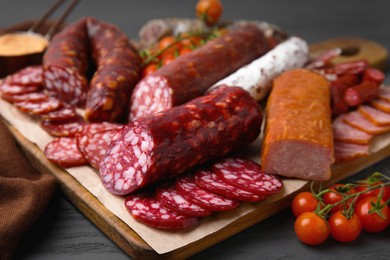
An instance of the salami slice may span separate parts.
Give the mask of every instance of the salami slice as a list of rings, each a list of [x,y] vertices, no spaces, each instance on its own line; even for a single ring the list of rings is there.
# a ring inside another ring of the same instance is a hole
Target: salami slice
[[[22,102],[24,101],[29,102],[34,102],[38,103],[46,100],[50,97],[43,92],[31,92],[33,93],[17,94],[12,94],[2,93],[1,95],[3,99],[11,103]]]
[[[3,95],[19,95],[23,94],[39,92],[42,88],[42,86],[28,86],[12,84],[5,82],[3,82],[0,86],[0,91],[2,94]]]
[[[211,171],[200,171],[195,174],[196,185],[209,191],[218,194],[227,198],[241,201],[250,202],[257,202],[261,200],[266,198],[266,196],[260,196],[255,194],[251,192],[246,191],[229,184],[229,183],[218,177],[217,174]]]
[[[273,175],[265,174],[262,170],[260,165],[252,161],[238,158],[227,158],[213,165],[212,169],[217,175],[217,176],[230,184],[239,188],[256,194],[261,196],[274,194],[280,191],[283,186],[283,182]]]
[[[175,213],[164,208],[155,197],[149,194],[138,194],[127,197],[125,201],[125,205],[130,214],[137,220],[152,227],[160,228],[165,229],[179,229],[188,228],[198,223],[198,218],[187,217],[183,215]]]
[[[75,138],[64,137],[60,137],[53,140],[47,144],[44,150],[44,153],[48,160],[56,164],[65,168],[84,165],[88,163],[80,152],[77,146]]]
[[[103,161],[106,152],[109,145],[111,141],[118,133],[118,129],[113,129],[109,130],[103,131],[88,135],[85,141],[83,150],[85,157],[90,164],[96,169],[100,169],[100,165]]]
[[[360,105],[357,110],[369,120],[378,126],[390,126],[390,113],[386,113],[382,111],[372,107],[368,105]]]
[[[154,73],[146,77],[139,82],[132,93],[131,104],[130,119],[133,119],[153,114],[173,107],[189,101],[196,97],[203,95],[205,91],[219,80],[227,76],[239,68],[266,53],[269,49],[267,40],[262,32],[254,25],[247,24],[237,28],[224,35],[206,43],[206,44],[186,55],[180,56]]]
[[[180,195],[178,191],[172,186],[166,186],[168,187],[159,188],[156,193],[157,199],[164,207],[174,212],[190,217],[201,217],[210,215],[212,212],[196,204],[190,202]]]
[[[378,126],[369,120],[358,111],[352,111],[342,116],[343,117],[343,121],[347,124],[355,128],[365,132],[371,135],[375,135],[382,134],[390,130],[390,127],[382,126]],[[359,144],[363,144],[362,142]]]
[[[354,144],[339,142],[335,142],[334,145],[336,162],[340,163],[341,162],[349,161],[360,157],[368,156],[370,152],[369,151],[369,145],[364,145]]]
[[[333,122],[332,128],[333,127],[334,140],[337,141],[350,143],[361,144],[369,144],[373,137],[373,135],[359,129],[344,122],[344,120],[351,117],[349,114],[354,112],[349,112],[351,113],[339,115]]]
[[[262,118],[261,113],[261,108],[251,96],[243,89],[236,87],[229,87],[225,86],[217,89],[205,96],[200,97],[180,106],[131,122],[121,129],[121,134],[115,141],[111,142],[100,171],[100,175],[104,185],[111,193],[120,195],[127,194],[157,181],[171,178],[197,165],[213,159],[219,158],[234,150],[244,147],[255,140],[259,135]]]
[[[16,72],[10,76],[6,77],[5,81],[12,85],[33,86],[37,86],[41,87],[42,85],[42,77],[43,69],[41,65],[36,65],[38,66],[29,66]]]
[[[231,210],[239,206],[239,202],[235,200],[229,199],[211,192],[200,187],[196,185],[196,182],[193,176],[182,176],[177,178],[175,182],[175,187],[178,192],[182,196],[187,200],[204,208],[211,211],[226,211]]]
[[[36,102],[26,101],[14,103],[15,107],[22,111],[23,112],[33,115],[38,115],[45,114],[58,109],[64,104],[59,100],[55,98],[49,98],[49,99],[41,101],[42,102]]]
[[[48,133],[53,136],[60,137],[74,137],[76,133],[80,130],[83,124],[85,123],[82,117],[78,117],[73,121],[60,122],[46,121],[42,121],[41,120],[40,125],[44,131],[45,130]]]
[[[75,107],[70,105],[63,105],[60,109],[52,111],[41,116],[41,120],[47,122],[62,122],[77,121],[77,120],[80,116],[77,112]]]

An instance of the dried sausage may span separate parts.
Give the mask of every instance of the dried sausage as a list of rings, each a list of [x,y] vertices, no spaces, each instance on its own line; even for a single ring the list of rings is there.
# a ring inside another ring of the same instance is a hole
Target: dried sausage
[[[67,137],[58,137],[50,142],[45,146],[44,153],[48,160],[58,165],[66,168],[71,167],[84,165],[88,163],[80,152],[77,146],[75,138]]]
[[[133,121],[122,128],[120,136],[110,144],[100,172],[102,182],[107,189],[114,194],[126,194],[132,192],[156,181],[173,177],[196,165],[225,155],[229,152],[246,146],[258,137],[262,121],[261,108],[251,96],[243,88],[222,86],[207,95],[195,99],[187,103],[142,119]]]

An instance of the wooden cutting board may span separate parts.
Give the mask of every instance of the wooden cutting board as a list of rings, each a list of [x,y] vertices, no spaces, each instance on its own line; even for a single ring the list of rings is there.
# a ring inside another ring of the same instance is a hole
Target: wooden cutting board
[[[58,167],[48,162],[40,148],[26,138],[22,133],[24,128],[13,124],[12,113],[20,113],[16,111],[11,111],[11,115],[6,115],[0,110],[8,126],[32,163],[40,171],[48,171],[55,175],[64,194],[81,212],[125,252],[135,259],[140,258],[181,259],[186,258],[214,245],[223,240],[271,216],[289,206],[294,195],[298,192],[309,189],[309,183],[301,180],[286,180],[294,184],[288,186],[290,190],[277,194],[268,200],[260,203],[244,204],[232,212],[225,214],[217,215],[219,219],[233,215],[251,208],[248,213],[237,218],[232,222],[220,229],[189,244],[161,254],[156,253],[138,234],[123,221],[109,210],[93,195],[65,170]],[[313,56],[331,47],[339,47],[346,50],[351,46],[360,46],[353,56],[350,51],[345,59],[352,60],[358,58],[368,58],[371,64],[382,69],[387,60],[387,50],[381,46],[365,40],[349,38],[345,39],[336,39],[310,45]],[[379,136],[375,139],[371,148],[373,152],[370,156],[358,159],[342,164],[337,164],[332,167],[332,177],[330,181],[323,183],[323,188],[354,174],[382,160],[390,155],[390,134]],[[207,218],[204,225],[212,224],[216,219],[216,215]],[[372,58],[371,51],[381,54]]]

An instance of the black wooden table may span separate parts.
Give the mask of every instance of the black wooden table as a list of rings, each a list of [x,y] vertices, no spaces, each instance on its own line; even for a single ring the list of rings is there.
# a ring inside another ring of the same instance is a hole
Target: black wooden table
[[[390,1],[382,0],[371,1],[357,0],[353,1],[267,0],[260,1],[256,0],[222,0],[224,7],[223,19],[250,19],[263,20],[277,24],[291,34],[301,36],[310,43],[337,37],[354,36],[376,41],[390,49]],[[364,233],[353,244],[340,244],[330,239],[322,245],[314,247],[304,245],[296,239],[293,229],[294,218],[289,208],[276,215],[194,256],[193,259],[327,259],[335,258],[352,259],[390,259],[390,230],[377,234]],[[43,215],[24,237],[17,251],[16,259],[125,259],[129,258],[98,229],[92,224],[58,192]],[[69,22],[88,15],[119,25],[131,38],[136,38],[139,29],[148,19],[166,17],[194,17],[196,0],[168,0],[163,1],[153,0],[135,1],[125,0],[83,0],[69,18]],[[45,0],[0,0],[0,27],[5,27],[24,20],[35,19],[40,16],[53,1]],[[354,176],[349,180],[364,178],[367,174],[377,170],[390,175],[390,157]],[[389,74],[386,80],[389,84]]]

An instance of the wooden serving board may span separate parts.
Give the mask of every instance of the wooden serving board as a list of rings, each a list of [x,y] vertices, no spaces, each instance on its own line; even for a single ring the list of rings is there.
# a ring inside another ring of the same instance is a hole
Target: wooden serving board
[[[202,219],[200,225],[190,230],[176,232],[156,230],[136,222],[128,214],[124,215],[122,208],[117,209],[117,205],[124,208],[123,204],[123,198],[109,194],[98,181],[94,183],[98,178],[96,172],[90,167],[86,166],[73,168],[65,170],[49,162],[45,157],[42,151],[45,144],[53,138],[44,133],[32,118],[21,113],[9,104],[0,100],[0,113],[22,148],[31,162],[38,170],[51,172],[56,177],[63,192],[72,203],[92,222],[124,251],[133,258],[150,258],[183,259],[195,254],[267,218],[289,206],[291,201],[295,194],[303,190],[308,190],[311,184],[307,181],[294,179],[283,179],[284,187],[282,191],[261,202],[255,203],[245,203],[236,209],[230,212],[217,213]],[[371,148],[372,155],[341,164],[337,164],[332,167],[332,179],[323,184],[323,188],[354,174],[382,160],[390,155],[390,133],[375,138]],[[242,153],[254,156],[252,151],[258,151],[261,144],[261,139],[259,139]],[[387,51],[383,55],[371,64],[383,64],[383,59],[387,60]],[[316,45],[311,45],[315,49]],[[326,45],[327,50],[330,45]]]

